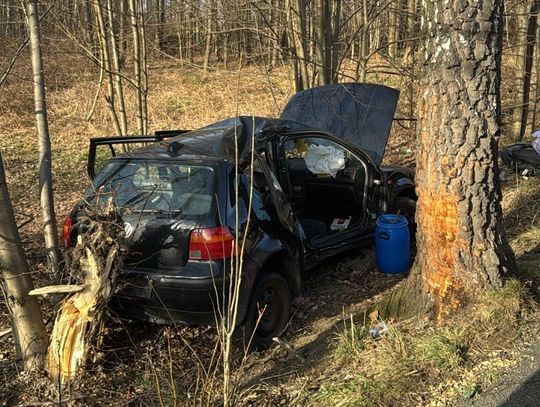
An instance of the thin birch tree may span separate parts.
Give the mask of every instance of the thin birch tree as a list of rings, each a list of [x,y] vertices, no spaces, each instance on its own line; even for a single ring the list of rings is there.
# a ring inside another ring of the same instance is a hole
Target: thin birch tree
[[[27,0],[27,23],[29,36],[33,78],[34,103],[38,138],[38,155],[39,189],[45,243],[49,265],[55,275],[59,274],[58,234],[54,207],[51,158],[51,144],[48,123],[46,99],[45,82],[42,58],[37,0]]]

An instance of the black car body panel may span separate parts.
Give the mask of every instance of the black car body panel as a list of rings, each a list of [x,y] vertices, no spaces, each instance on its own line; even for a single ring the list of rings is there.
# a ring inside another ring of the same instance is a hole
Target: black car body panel
[[[392,209],[393,199],[413,187],[412,172],[404,168],[378,166],[379,154],[385,146],[398,92],[386,87],[362,87],[346,85],[343,89],[356,92],[361,90],[361,101],[366,97],[365,89],[371,90],[370,109],[348,111],[348,120],[360,120],[362,132],[376,131],[359,144],[360,130],[348,128],[355,133],[348,137],[332,134],[330,117],[326,114],[324,127],[316,128],[295,120],[242,116],[232,118],[192,131],[166,131],[150,136],[100,138],[91,140],[88,166],[90,178],[94,177],[97,146],[104,146],[111,150],[113,157],[99,173],[70,218],[80,225],[71,230],[71,241],[76,241],[76,234],[85,230],[82,219],[86,207],[94,205],[102,197],[116,200],[126,231],[127,255],[112,306],[123,316],[160,322],[178,322],[188,324],[214,324],[228,294],[231,258],[198,259],[198,250],[192,250],[194,234],[207,229],[217,230],[235,237],[237,242],[245,242],[238,322],[244,321],[254,287],[262,274],[271,270],[285,279],[293,295],[301,293],[302,274],[329,257],[348,250],[372,244],[376,217]],[[317,172],[308,165],[307,155],[319,150],[339,153],[341,165],[332,175]],[[202,183],[205,197],[190,207],[184,196],[193,197],[198,178],[192,179],[202,168],[212,169],[216,179]],[[115,149],[132,141],[149,145],[117,155]],[[346,217],[351,226],[334,230],[332,224]],[[318,89],[325,95],[336,92],[336,85]],[[127,184],[136,186],[136,194],[121,191]],[[372,139],[374,144],[368,150],[358,147]],[[386,107],[374,98],[383,94]],[[343,122],[336,127],[344,131],[350,125]]]
[[[337,137],[369,153],[376,164],[381,163],[391,127],[399,96],[399,91],[382,85],[350,83],[348,84],[337,84],[309,89],[303,91],[296,94],[291,98],[281,114],[281,118],[299,121],[315,128],[325,130]]]

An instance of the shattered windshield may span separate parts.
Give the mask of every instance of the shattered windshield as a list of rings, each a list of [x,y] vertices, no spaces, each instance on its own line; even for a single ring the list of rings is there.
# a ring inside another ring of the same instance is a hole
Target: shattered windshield
[[[213,210],[215,177],[213,167],[167,161],[133,160],[111,161],[105,166],[85,193],[84,198],[91,205],[104,204],[113,200],[116,207],[123,211],[134,213],[141,212],[153,212],[179,214],[191,217],[199,217],[210,214]]]

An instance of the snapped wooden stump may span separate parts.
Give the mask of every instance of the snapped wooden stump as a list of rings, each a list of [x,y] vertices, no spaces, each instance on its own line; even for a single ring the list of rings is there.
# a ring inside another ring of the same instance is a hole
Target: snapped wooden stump
[[[74,378],[79,369],[85,364],[92,352],[92,347],[95,345],[105,308],[113,292],[117,273],[121,263],[120,249],[116,239],[120,228],[111,222],[92,222],[90,232],[79,236],[76,248],[69,254],[70,260],[70,274],[78,280],[80,284],[44,287],[32,291],[31,295],[43,295],[55,293],[69,293],[68,297],[63,300],[59,309],[51,335],[47,358],[47,371],[52,380],[64,382]]]

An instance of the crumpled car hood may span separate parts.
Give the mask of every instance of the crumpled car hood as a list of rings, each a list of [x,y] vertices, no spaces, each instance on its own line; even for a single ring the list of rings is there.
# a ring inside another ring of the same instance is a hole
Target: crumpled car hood
[[[352,144],[369,154],[376,164],[381,164],[399,97],[399,91],[382,85],[351,83],[349,84],[336,84],[309,89],[296,94],[291,98],[281,114],[281,118],[304,123],[312,127],[327,131],[335,136]]]

